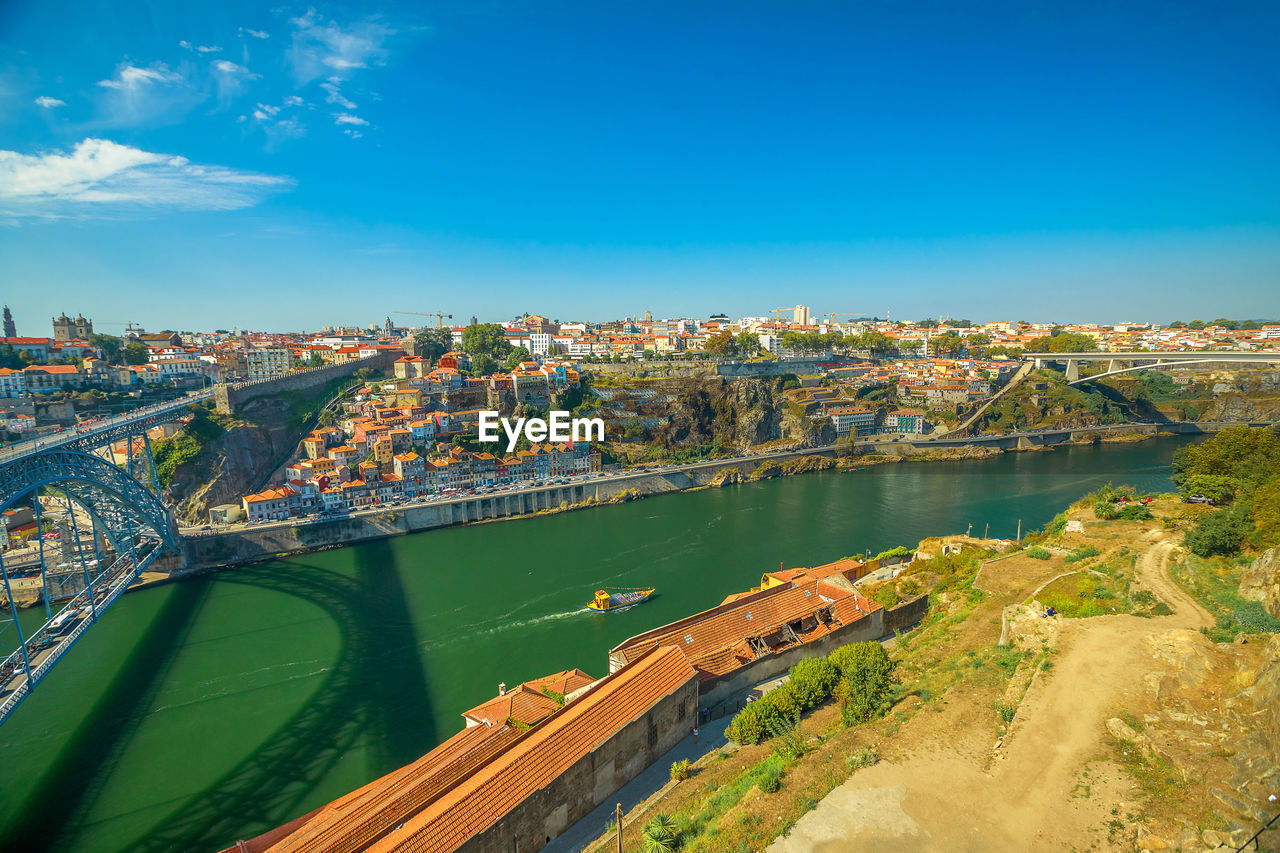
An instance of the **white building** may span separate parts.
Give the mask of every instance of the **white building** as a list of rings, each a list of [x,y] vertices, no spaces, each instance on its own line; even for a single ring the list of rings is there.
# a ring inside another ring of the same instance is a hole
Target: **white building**
[[[284,375],[289,371],[292,363],[292,352],[285,347],[264,347],[246,349],[246,371],[249,380],[269,379]]]

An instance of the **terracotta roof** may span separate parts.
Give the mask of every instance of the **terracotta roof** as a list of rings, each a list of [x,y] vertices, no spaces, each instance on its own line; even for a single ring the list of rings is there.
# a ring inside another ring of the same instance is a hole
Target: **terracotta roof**
[[[661,647],[607,677],[541,725],[531,730],[508,750],[375,843],[367,850],[403,853],[448,853],[484,830],[536,792],[560,776],[584,756],[688,682],[696,674],[688,662],[676,649]]]
[[[549,716],[561,707],[557,701],[542,692],[543,686],[553,692],[566,695],[590,684],[595,680],[583,671],[574,669],[525,682],[492,699],[464,712],[463,717],[477,723],[488,722],[497,725],[505,723],[511,717],[526,725],[533,725]]]
[[[730,672],[758,656],[751,650],[752,642],[763,642],[771,651],[811,641],[882,607],[853,591],[818,579],[800,583],[790,582],[754,592],[690,617],[633,637],[611,650],[611,655],[629,661],[657,646],[675,646],[681,650],[705,680]],[[800,621],[800,630],[791,629],[794,641],[783,626]]]
[[[508,748],[519,738],[519,733],[506,725],[497,727],[476,726],[465,729],[412,763],[396,770],[317,810],[269,849],[273,853],[287,853],[318,850],[355,852],[363,849],[446,792],[464,778]]]

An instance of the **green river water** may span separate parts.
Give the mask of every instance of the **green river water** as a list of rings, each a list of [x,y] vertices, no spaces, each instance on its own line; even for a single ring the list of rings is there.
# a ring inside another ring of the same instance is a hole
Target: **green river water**
[[[1070,500],[1108,480],[1150,489],[1169,488],[1168,463],[1180,440],[1003,455],[980,461],[887,465],[849,473],[822,473],[682,494],[546,517],[432,531],[222,573],[127,595],[87,634],[0,730],[0,850],[215,850],[279,825],[418,756],[461,728],[460,712],[495,695],[500,680],[510,684],[572,666],[605,675],[607,649],[629,636],[711,606],[780,565],[805,566],[967,529],[1002,537],[1043,525]],[[655,585],[659,594],[642,606],[610,616],[582,611],[596,587]]]

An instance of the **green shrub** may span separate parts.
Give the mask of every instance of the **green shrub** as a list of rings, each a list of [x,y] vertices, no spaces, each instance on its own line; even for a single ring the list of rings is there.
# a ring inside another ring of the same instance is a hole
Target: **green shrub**
[[[846,724],[851,725],[873,719],[884,714],[890,706],[893,687],[895,664],[881,645],[875,642],[853,643],[837,649],[830,657],[842,674],[841,680],[836,690],[836,696],[840,700],[842,717]]]
[[[825,658],[806,658],[791,668],[789,684],[792,692],[803,710],[811,710],[829,698],[840,678],[840,674],[835,664]]]
[[[677,782],[685,780],[689,778],[691,771],[691,762],[687,759],[681,759],[672,763],[670,770],[670,779]]]
[[[894,583],[888,583],[883,586],[874,593],[873,598],[876,602],[887,608],[895,607],[900,601],[900,597]]]
[[[768,761],[762,763],[756,777],[757,786],[762,793],[774,793],[780,790],[784,769],[780,761]]]
[[[1147,507],[1143,505],[1134,503],[1127,506],[1119,512],[1118,517],[1123,520],[1150,520],[1153,516]]]
[[[660,814],[655,816],[644,825],[641,834],[644,853],[675,853],[680,847],[680,834],[674,820],[666,815]]]
[[[1015,707],[1008,703],[1004,702],[1000,702],[996,704],[997,712],[1001,720],[1006,726],[1011,723],[1015,715],[1016,711]]]
[[[1026,556],[1039,560],[1047,560],[1051,558],[1051,552],[1044,548],[1039,546],[1035,546],[1026,550]]]
[[[762,720],[768,732],[770,724],[780,718],[789,719],[800,714],[804,709],[800,699],[789,682],[767,693],[759,703],[762,707]]]
[[[741,745],[756,744],[764,737],[765,730],[759,711],[759,703],[752,703],[743,708],[731,721],[727,727],[725,734],[728,739]]]
[[[1238,550],[1244,538],[1252,532],[1251,518],[1241,505],[1228,510],[1218,510],[1202,518],[1185,536],[1185,543],[1192,552],[1201,557],[1233,554]]]
[[[1092,557],[1096,556],[1101,552],[1094,546],[1088,545],[1073,550],[1065,558],[1065,563],[1074,563]]]

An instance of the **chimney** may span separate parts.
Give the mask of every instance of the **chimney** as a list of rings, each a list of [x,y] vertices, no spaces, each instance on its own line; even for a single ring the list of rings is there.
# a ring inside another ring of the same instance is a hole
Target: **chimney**
[[[506,690],[506,686],[505,682],[500,682],[498,688],[499,696],[505,696]]]

